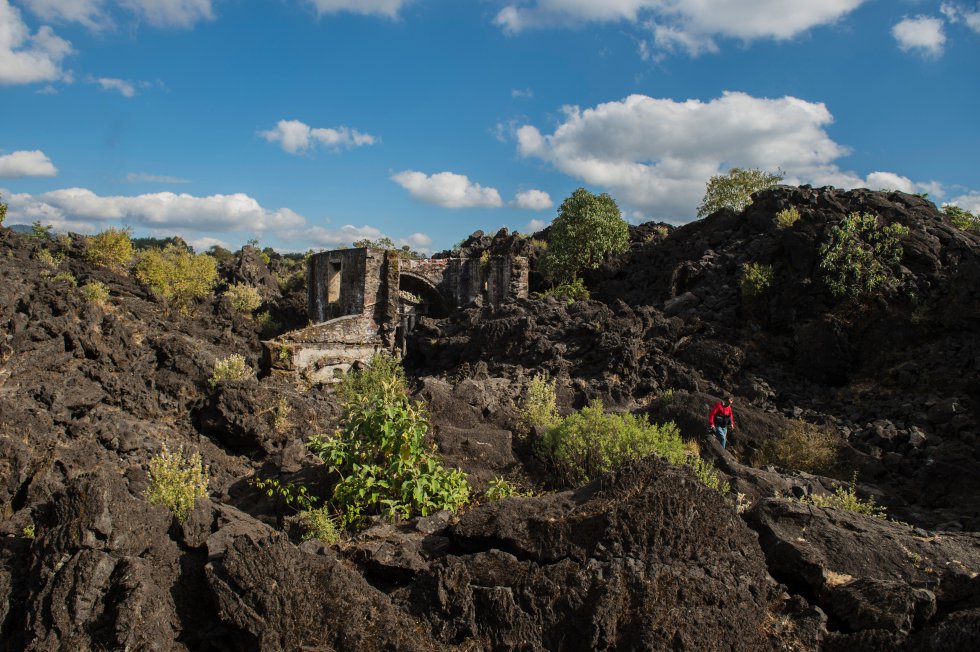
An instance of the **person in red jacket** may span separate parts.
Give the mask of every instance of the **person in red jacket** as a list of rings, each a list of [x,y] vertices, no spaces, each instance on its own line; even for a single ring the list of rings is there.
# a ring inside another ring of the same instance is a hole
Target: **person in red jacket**
[[[727,445],[727,434],[735,430],[732,407],[733,398],[729,396],[722,402],[718,402],[711,411],[709,417],[709,425],[724,449]]]

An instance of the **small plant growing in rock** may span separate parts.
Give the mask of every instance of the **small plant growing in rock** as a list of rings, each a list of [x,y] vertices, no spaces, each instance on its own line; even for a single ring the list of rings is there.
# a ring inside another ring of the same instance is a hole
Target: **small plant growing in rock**
[[[825,280],[832,294],[836,297],[856,298],[870,295],[888,282],[891,276],[891,267],[900,263],[903,253],[901,240],[909,234],[908,227],[895,223],[883,227],[879,227],[877,215],[867,213],[852,213],[831,229],[830,240],[820,247],[820,267],[824,270]]]
[[[273,422],[273,428],[275,432],[280,434],[286,431],[291,425],[289,419],[292,409],[288,402],[285,398],[280,398],[274,411]]]
[[[337,518],[331,514],[326,505],[316,508],[299,512],[299,519],[305,531],[301,537],[303,541],[318,540],[329,545],[337,543],[340,539],[340,530]]]
[[[485,495],[487,501],[495,501],[514,496],[532,496],[533,494],[529,492],[522,492],[504,478],[499,476],[490,480]]]
[[[549,379],[548,374],[536,374],[530,381],[521,405],[518,427],[518,433],[523,436],[527,436],[534,430],[540,434],[556,426],[561,420],[557,411],[556,381]]]
[[[256,287],[243,283],[237,283],[230,286],[225,290],[224,295],[233,309],[239,312],[250,314],[261,306],[262,302],[262,298],[259,291]]]
[[[974,214],[955,205],[947,204],[942,207],[943,215],[956,227],[965,231],[980,231],[980,215]]]
[[[188,313],[192,301],[210,296],[213,288],[217,282],[217,263],[214,258],[205,254],[195,255],[179,245],[169,244],[162,249],[150,249],[143,252],[135,268],[136,279],[155,294],[184,314]]]
[[[126,271],[133,257],[134,250],[131,237],[130,229],[122,229],[110,228],[105,231],[87,239],[87,244],[85,254],[86,261],[95,266],[102,267],[119,272]]]
[[[261,336],[266,338],[275,336],[283,328],[282,324],[273,318],[270,312],[267,310],[256,315],[255,320],[260,330]]]
[[[209,469],[203,463],[199,451],[185,457],[183,447],[171,453],[165,445],[161,452],[150,460],[149,468],[150,484],[146,491],[146,498],[152,504],[166,506],[182,524],[192,512],[196,499],[206,497],[209,478]]]
[[[52,270],[58,268],[64,261],[64,256],[59,255],[57,256],[53,255],[48,249],[41,249],[33,254],[33,259],[45,267]]]
[[[834,508],[879,518],[886,518],[886,513],[884,507],[878,505],[873,498],[862,499],[857,495],[856,488],[857,474],[855,473],[846,489],[842,486],[838,486],[833,494],[825,495],[811,494],[800,499],[802,503],[824,508]]]
[[[82,294],[86,301],[99,305],[105,304],[110,296],[110,292],[106,285],[98,281],[92,281],[80,287]]]
[[[747,263],[742,266],[739,284],[742,296],[746,299],[755,299],[762,296],[768,292],[772,285],[774,277],[774,271],[771,265],[764,265],[757,263]]]
[[[783,178],[780,173],[772,173],[756,169],[744,169],[735,167],[730,169],[727,174],[712,176],[707,183],[705,195],[697,211],[697,217],[701,218],[711,214],[723,208],[729,208],[737,212],[743,211],[751,202],[751,194],[773,186],[779,183]]]
[[[543,297],[547,297],[552,296],[569,304],[579,301],[588,301],[591,297],[590,292],[584,284],[581,278],[576,278],[570,282],[558,285],[539,293],[538,296]]]
[[[230,381],[239,381],[248,379],[253,375],[254,371],[247,363],[243,355],[237,354],[233,354],[225,358],[216,361],[214,367],[213,372],[208,381],[210,386],[214,388],[220,383]]]
[[[780,211],[776,214],[777,226],[781,229],[791,228],[802,217],[796,207],[790,207]]]
[[[700,457],[689,458],[688,463],[693,469],[697,477],[705,486],[718,492],[724,495],[730,492],[730,484],[722,480],[712,461],[704,459]]]
[[[768,441],[756,455],[757,466],[772,464],[786,468],[800,470],[812,473],[826,473],[832,470],[837,462],[839,451],[843,444],[842,438],[832,429],[820,427],[802,420],[792,420],[784,431],[774,440]]]
[[[22,534],[24,537],[32,540],[35,539],[35,526],[33,523],[26,526],[22,529]]]
[[[51,238],[51,233],[53,229],[53,225],[45,225],[38,221],[34,221],[32,224],[32,230],[29,236],[43,240],[47,240]]]
[[[77,287],[77,280],[75,276],[69,272],[65,271],[54,275],[50,278],[54,282],[62,282],[67,284],[73,287]]]
[[[7,212],[8,208],[7,204],[0,201],[0,225],[1,227],[6,217]],[[0,195],[0,199],[2,199],[2,195]]]

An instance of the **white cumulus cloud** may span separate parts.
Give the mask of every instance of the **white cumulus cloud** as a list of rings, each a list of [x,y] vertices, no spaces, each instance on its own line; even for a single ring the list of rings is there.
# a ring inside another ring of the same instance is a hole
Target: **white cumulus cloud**
[[[975,214],[980,215],[980,192],[974,191],[955,197],[950,200],[948,204],[954,205]]]
[[[498,191],[491,187],[484,187],[477,183],[471,182],[467,176],[448,172],[442,172],[430,175],[421,172],[408,170],[393,175],[392,179],[408,191],[417,200],[447,208],[500,207],[503,203]]]
[[[109,26],[113,23],[105,11],[105,0],[20,0],[22,4],[34,14],[43,20],[65,22],[77,22],[93,30],[98,30]]]
[[[402,7],[409,4],[412,0],[308,0],[319,15],[344,12],[366,15],[378,15],[395,18]]]
[[[188,28],[201,21],[209,21],[215,19],[211,0],[117,0],[119,5],[131,11],[151,25],[162,27],[169,27]]]
[[[509,204],[517,208],[540,211],[549,209],[553,207],[553,200],[547,192],[535,189],[518,192],[514,200]]]
[[[928,58],[937,58],[942,55],[946,39],[943,20],[938,18],[923,16],[918,16],[914,18],[906,18],[893,26],[891,32],[903,51],[917,53]]]
[[[58,171],[47,156],[41,150],[32,150],[30,151],[17,151],[4,155],[0,155],[0,178],[6,178],[32,176],[55,176]]]
[[[296,154],[305,152],[318,145],[334,151],[375,144],[379,140],[374,136],[343,126],[332,128],[314,128],[298,120],[280,120],[272,130],[259,132],[260,136],[273,143],[279,143],[286,152]]]
[[[279,233],[280,237],[290,242],[295,243],[304,249],[315,248],[333,248],[350,246],[354,241],[362,239],[378,239],[385,236],[382,231],[369,225],[357,226],[348,224],[337,229],[320,226],[314,226],[302,229],[288,229]]]
[[[592,0],[525,0],[508,5],[497,14],[494,22],[507,33],[514,34],[530,28],[575,26],[587,22],[624,21],[648,27],[654,34],[654,42],[659,48],[687,50],[692,55],[716,49],[712,39],[719,36],[748,40],[767,38],[786,40],[815,27],[832,23],[854,10],[867,0],[823,0],[816,2],[805,0],[606,0],[599,2]]]
[[[94,81],[105,91],[115,91],[128,98],[133,98],[136,94],[136,90],[132,83],[125,80],[114,78],[99,78]]]
[[[57,36],[49,26],[41,26],[33,36],[21,17],[20,11],[6,0],[0,0],[0,85],[26,84],[39,82],[58,81],[68,77],[62,67],[63,59],[74,52],[69,42]]]
[[[529,124],[515,131],[520,155],[548,161],[563,173],[613,192],[617,199],[651,217],[683,221],[692,219],[708,179],[734,166],[784,171],[787,182],[854,187],[873,185],[918,189],[924,186],[888,172],[875,172],[866,179],[838,167],[835,160],[848,154],[850,150],[832,140],[825,129],[834,119],[825,105],[792,97],[758,98],[740,92],[725,92],[721,97],[705,102],[698,100],[677,101],[637,95],[585,109],[575,106],[563,108],[564,119],[550,135]]]
[[[961,20],[969,28],[980,35],[980,4],[973,10],[968,9],[959,4],[949,3],[943,3],[941,6],[941,13],[952,23],[959,23]]]
[[[66,188],[34,195],[13,193],[9,198],[9,216],[16,220],[32,221],[37,219],[61,227],[75,229],[74,223],[86,225],[117,221],[153,229],[184,229],[195,231],[225,232],[245,230],[254,231],[297,228],[304,224],[304,218],[288,208],[273,210],[262,207],[257,200],[243,193],[224,195],[219,194],[203,197],[167,192],[129,196],[102,196],[84,188]]]
[[[528,222],[524,230],[528,233],[534,233],[542,230],[549,225],[547,221],[537,219],[533,219]]]

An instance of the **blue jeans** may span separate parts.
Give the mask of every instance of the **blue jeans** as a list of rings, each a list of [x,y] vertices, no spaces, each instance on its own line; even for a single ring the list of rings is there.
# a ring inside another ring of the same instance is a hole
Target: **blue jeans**
[[[721,444],[724,450],[727,445],[727,432],[728,428],[726,427],[715,426],[714,429],[717,438]]]

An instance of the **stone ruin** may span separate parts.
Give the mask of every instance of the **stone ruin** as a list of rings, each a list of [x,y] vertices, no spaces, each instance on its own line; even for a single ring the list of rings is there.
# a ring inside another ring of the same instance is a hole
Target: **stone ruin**
[[[324,252],[311,256],[308,267],[308,307],[311,323],[308,327],[287,333],[264,344],[266,367],[274,374],[296,374],[315,382],[336,383],[354,364],[367,362],[377,351],[389,351],[397,355],[404,354],[407,337],[420,317],[446,318],[453,310],[470,305],[499,305],[511,299],[528,297],[529,258],[510,253],[494,255],[487,249],[479,257],[421,259],[403,258],[398,252],[369,248],[351,248]]]

